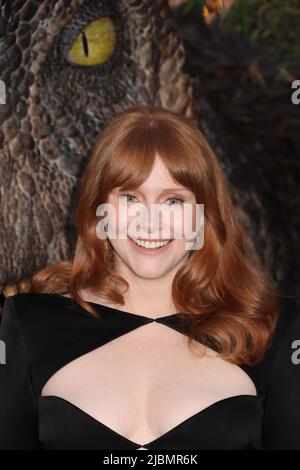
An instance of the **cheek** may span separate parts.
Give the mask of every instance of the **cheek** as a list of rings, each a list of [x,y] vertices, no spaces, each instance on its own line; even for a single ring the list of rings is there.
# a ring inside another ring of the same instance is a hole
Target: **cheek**
[[[170,226],[173,232],[175,238],[179,240],[183,238],[184,236],[184,222],[183,211],[178,211],[173,213],[172,213],[170,217]]]
[[[192,204],[185,213],[184,222],[183,221],[184,227],[184,231],[186,240],[190,240],[190,241],[194,240],[196,235],[197,229],[197,223],[198,225],[200,221],[199,218],[199,212],[198,213],[198,218],[197,215],[197,210],[199,211],[198,207],[198,210],[196,204]]]
[[[185,208],[176,212],[172,215],[171,224],[175,238],[179,240],[188,240],[193,239],[195,235],[194,231],[196,224],[195,210],[192,206],[188,209]]]
[[[109,215],[108,221],[111,228],[111,233],[116,235],[115,236],[110,238],[118,239],[122,239],[127,238],[127,231],[128,221],[127,210],[120,204],[115,203],[111,205],[115,206],[114,207],[114,214],[110,216]]]
[[[116,222],[118,230],[118,236],[122,238],[127,237],[128,217],[127,211],[125,208],[121,207],[119,209],[118,207],[116,212],[117,216],[117,220]]]

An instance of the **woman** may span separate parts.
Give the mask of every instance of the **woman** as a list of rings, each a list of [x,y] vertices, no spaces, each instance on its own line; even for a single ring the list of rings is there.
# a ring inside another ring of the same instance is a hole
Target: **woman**
[[[250,249],[251,245],[236,215],[220,165],[202,133],[194,121],[162,108],[135,106],[115,116],[101,134],[93,149],[82,180],[76,210],[77,242],[72,259],[45,268],[32,278],[31,292],[16,294],[5,299],[1,336],[7,346],[7,363],[0,368],[0,449],[225,449],[300,448],[300,368],[292,360],[291,342],[300,338],[299,302],[296,298],[279,296],[271,280],[258,263]],[[204,226],[198,223],[198,208],[204,207]],[[139,208],[140,217],[133,213]]]

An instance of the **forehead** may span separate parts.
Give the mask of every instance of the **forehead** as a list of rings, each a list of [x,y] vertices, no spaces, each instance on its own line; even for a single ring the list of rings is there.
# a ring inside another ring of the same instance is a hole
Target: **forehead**
[[[178,182],[174,181],[168,169],[162,159],[161,159],[157,153],[150,173],[144,182],[141,184],[140,189],[149,189],[147,188],[156,189],[154,188],[160,189],[164,189],[166,185],[171,186],[177,188],[184,188]]]

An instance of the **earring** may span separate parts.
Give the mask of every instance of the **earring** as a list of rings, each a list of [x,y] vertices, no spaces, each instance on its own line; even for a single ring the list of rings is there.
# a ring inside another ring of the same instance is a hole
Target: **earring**
[[[106,261],[110,262],[112,257],[112,254],[109,242],[107,238],[104,241],[104,257]]]
[[[105,253],[107,253],[109,249],[108,241],[107,238],[104,240],[104,247]]]

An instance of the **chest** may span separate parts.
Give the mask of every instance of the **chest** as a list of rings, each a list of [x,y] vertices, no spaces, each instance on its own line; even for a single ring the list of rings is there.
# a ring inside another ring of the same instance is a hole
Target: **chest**
[[[42,395],[55,395],[69,401],[101,423],[136,442],[148,442],[163,434],[190,416],[218,401],[228,397],[240,394],[255,394],[255,386],[245,372],[237,366],[221,359],[214,351],[207,349],[205,352],[199,343],[194,342],[192,350],[188,347],[186,336],[162,324],[152,322],[119,337],[80,357],[67,364],[51,376],[43,388]]]

